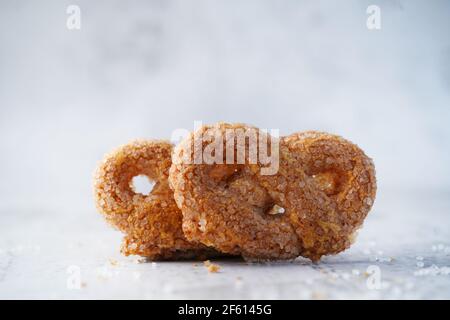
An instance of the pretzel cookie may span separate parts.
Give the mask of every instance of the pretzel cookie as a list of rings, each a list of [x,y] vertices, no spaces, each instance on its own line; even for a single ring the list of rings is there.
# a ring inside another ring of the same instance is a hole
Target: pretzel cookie
[[[267,139],[271,144],[279,146],[272,156],[279,161],[278,171],[269,174],[263,173],[268,164],[258,158],[256,162],[249,157],[251,146],[250,139],[245,139],[245,149],[239,149],[239,144],[228,140],[230,132],[237,131],[256,130],[259,141],[270,136],[255,128],[246,125],[220,123],[212,126],[203,126],[183,140],[175,149],[169,179],[177,203],[183,213],[183,231],[188,239],[200,242],[226,253],[239,254],[250,260],[287,259],[303,256],[315,261],[324,255],[337,253],[349,247],[356,231],[362,224],[373,203],[376,190],[375,173],[372,161],[354,144],[338,136],[317,132],[308,132],[293,134],[287,137]],[[221,137],[220,143],[223,147],[223,159],[214,163],[188,160],[198,157],[198,150],[210,151],[211,141],[203,137]],[[237,156],[244,152],[245,161],[237,162]],[[236,163],[229,163],[233,157]],[[232,154],[227,156],[230,149]]]
[[[171,165],[171,158],[172,146],[169,142],[151,140],[149,141],[135,141],[121,147],[105,157],[95,173],[94,186],[94,191],[97,208],[105,217],[110,224],[125,234],[122,246],[122,252],[126,255],[139,255],[153,260],[165,259],[204,258],[218,253],[203,245],[190,242],[184,236],[181,228],[182,218],[181,212],[174,201],[173,194],[168,185],[168,172]],[[135,192],[132,185],[132,179],[139,175],[145,175],[155,183],[150,194],[145,195]]]

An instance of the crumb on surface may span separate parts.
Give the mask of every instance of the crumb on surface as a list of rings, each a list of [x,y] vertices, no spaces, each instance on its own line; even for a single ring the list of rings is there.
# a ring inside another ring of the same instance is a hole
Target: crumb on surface
[[[212,264],[210,260],[206,260],[205,262],[204,260],[204,266],[207,268],[208,272],[212,273],[216,273],[220,270],[220,266],[216,264],[213,263]]]

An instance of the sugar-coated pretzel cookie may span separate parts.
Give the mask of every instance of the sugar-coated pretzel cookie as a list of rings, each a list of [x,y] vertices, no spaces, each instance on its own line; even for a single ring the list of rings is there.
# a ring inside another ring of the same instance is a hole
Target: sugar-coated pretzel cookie
[[[154,140],[143,140],[132,142],[119,148],[106,156],[96,171],[94,181],[94,194],[98,210],[102,213],[110,224],[125,234],[122,246],[122,252],[126,255],[138,255],[146,257],[152,260],[196,258],[203,259],[207,257],[217,255],[216,251],[201,244],[197,244],[187,241],[181,229],[182,217],[181,212],[174,201],[173,194],[168,184],[168,172],[171,165],[171,154],[173,147],[169,142]],[[151,192],[147,195],[134,192],[131,179],[139,175],[145,175],[155,184]]]
[[[198,241],[226,253],[239,254],[250,260],[287,259],[303,256],[316,261],[323,255],[337,253],[349,247],[356,231],[361,225],[372,205],[376,190],[374,166],[371,160],[355,145],[337,136],[318,132],[309,132],[294,134],[274,141],[279,143],[279,168],[275,174],[262,174],[261,168],[267,167],[267,163],[249,161],[250,140],[245,140],[245,163],[231,164],[225,161],[227,150],[227,131],[255,129],[259,137],[267,137],[260,130],[246,125],[220,123],[212,126],[204,126],[188,136],[175,148],[169,180],[177,203],[183,213],[183,231],[188,239]],[[219,136],[223,138],[224,164],[216,163],[211,164],[185,161],[194,157],[196,149],[206,150],[211,143],[204,136]],[[235,142],[233,154],[242,153]]]

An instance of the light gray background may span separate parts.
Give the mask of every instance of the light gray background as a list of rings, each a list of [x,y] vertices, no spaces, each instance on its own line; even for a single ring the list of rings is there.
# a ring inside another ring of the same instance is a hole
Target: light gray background
[[[443,268],[450,265],[449,213],[450,164],[450,4],[446,1],[223,1],[24,1],[0,0],[0,297],[7,298],[203,298],[259,298],[339,298],[390,297],[450,298],[450,277]],[[135,264],[117,254],[121,236],[107,227],[95,210],[91,194],[91,177],[96,164],[107,151],[134,138],[169,138],[175,128],[193,129],[194,119],[209,123],[218,121],[245,122],[264,128],[279,128],[282,135],[308,129],[324,130],[339,134],[359,144],[376,163],[379,190],[376,202],[356,245],[349,251],[315,266],[303,260],[272,266],[248,266],[239,262],[223,262],[222,274],[210,275],[193,267],[191,263]],[[373,263],[380,264],[386,278],[383,290],[368,290],[363,279],[350,273],[356,268],[362,272]],[[66,289],[67,268],[70,264],[80,266],[86,286],[81,290]],[[71,31],[66,28],[66,9],[71,3],[81,7],[81,31]],[[366,9],[371,3],[381,7],[381,30],[371,31],[366,28]],[[105,264],[114,270],[105,280],[98,280],[98,270]],[[111,255],[122,262],[120,267],[107,264]],[[139,282],[126,281],[128,276],[139,273]],[[230,285],[240,273],[244,284]],[[327,282],[330,275],[339,282],[332,286]],[[423,267],[426,275],[413,274]],[[267,284],[258,278],[271,279]]]

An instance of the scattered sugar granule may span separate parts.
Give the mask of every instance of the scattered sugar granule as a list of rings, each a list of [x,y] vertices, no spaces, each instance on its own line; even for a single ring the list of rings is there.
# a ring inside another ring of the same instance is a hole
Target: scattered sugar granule
[[[98,267],[96,270],[96,274],[99,279],[106,280],[111,278],[115,275],[114,274],[106,265],[104,266]]]
[[[392,258],[390,257],[377,257],[376,261],[383,262],[392,262]]]
[[[118,264],[117,260],[113,259],[109,259],[110,264],[113,266],[117,266]]]
[[[420,261],[418,262],[417,263],[417,267],[422,268],[424,267],[424,262]]]
[[[212,273],[216,273],[220,270],[220,266],[216,264],[213,263],[212,264],[210,260],[206,260],[205,262],[204,260],[204,266],[207,268],[208,272]]]
[[[140,258],[136,258],[134,261],[134,263],[138,264],[146,262],[147,260],[146,258],[138,257]]]
[[[449,275],[450,273],[450,267],[445,266],[443,267],[439,267],[435,265],[433,265],[427,268],[423,268],[416,271],[414,273],[415,276],[432,276],[445,275]]]
[[[353,269],[352,272],[353,275],[358,276],[360,275],[360,271],[357,269]]]

